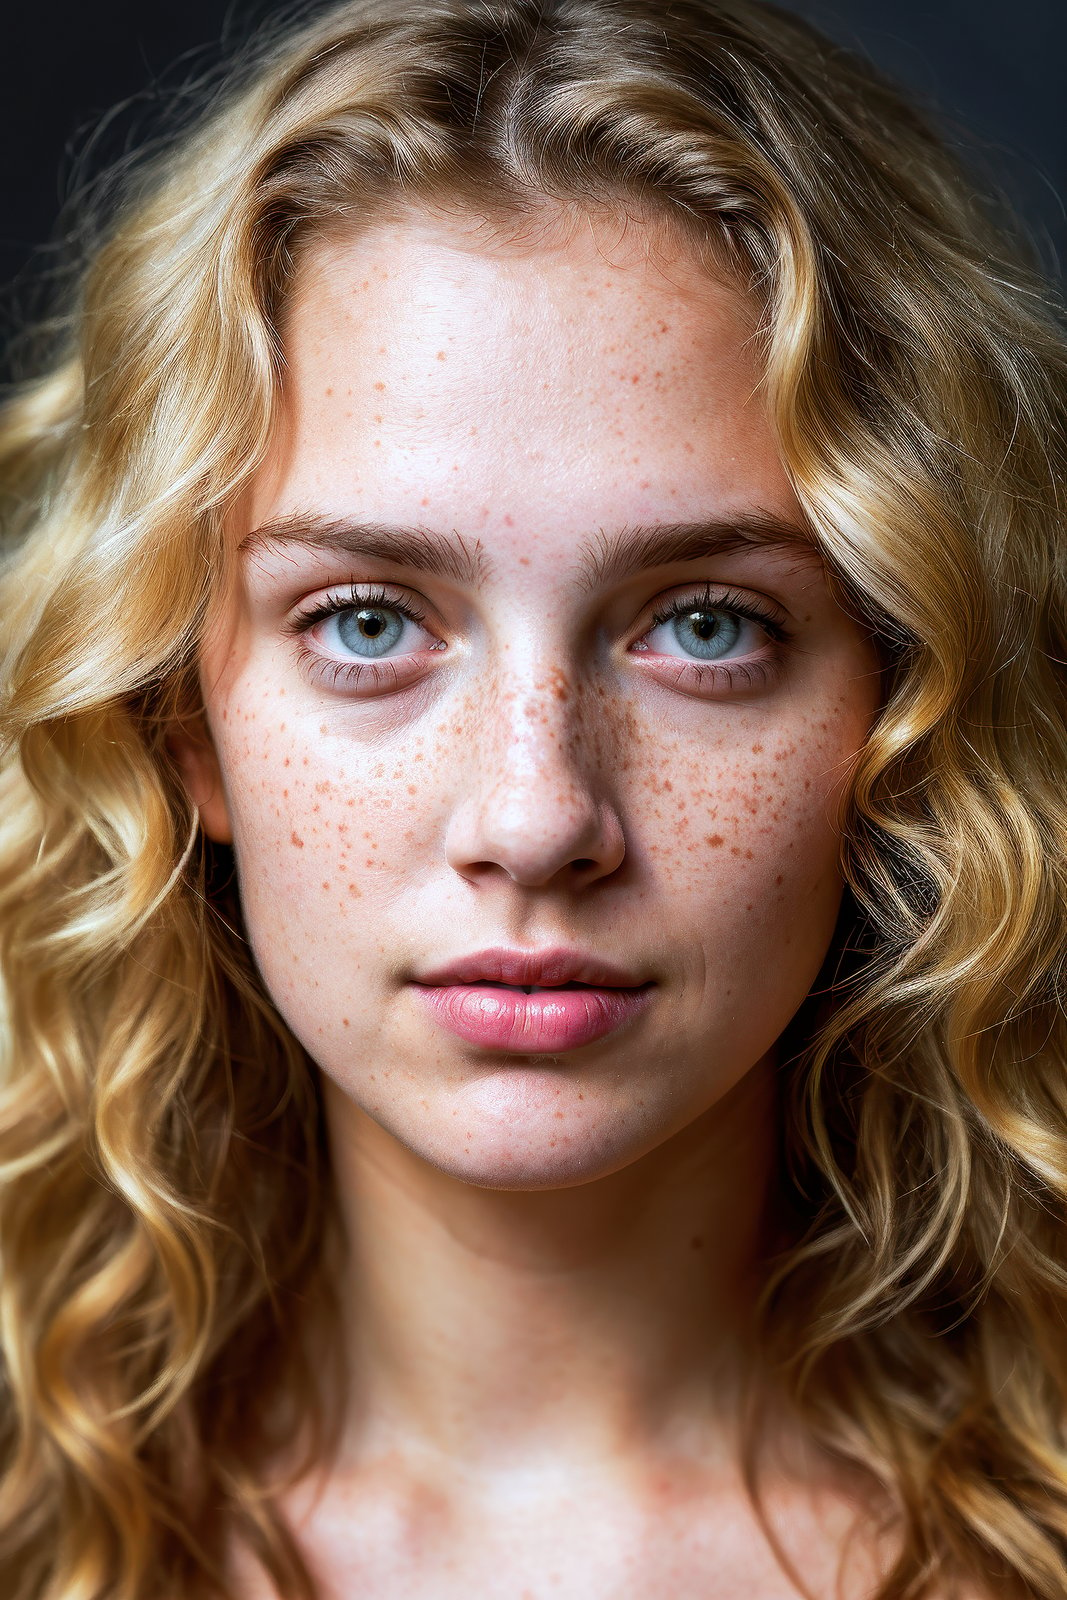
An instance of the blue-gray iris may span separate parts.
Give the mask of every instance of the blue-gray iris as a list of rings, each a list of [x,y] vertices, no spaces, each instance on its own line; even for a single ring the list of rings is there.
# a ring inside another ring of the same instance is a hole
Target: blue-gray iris
[[[708,659],[719,658],[735,645],[741,631],[741,620],[726,613],[700,610],[677,616],[674,621],[673,629],[679,644],[695,655]]]
[[[380,607],[365,607],[357,610],[346,610],[338,615],[337,632],[344,646],[355,653],[370,657],[382,656],[397,643],[403,631],[405,619],[398,613]]]

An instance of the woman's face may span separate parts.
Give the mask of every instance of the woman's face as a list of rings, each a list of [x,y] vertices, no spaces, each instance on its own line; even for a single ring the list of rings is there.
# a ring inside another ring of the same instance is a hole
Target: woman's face
[[[575,1185],[634,1163],[706,1115],[768,1053],[809,990],[829,944],[840,900],[839,817],[845,782],[878,703],[877,659],[861,628],[834,602],[762,412],[751,306],[651,225],[590,220],[510,243],[459,221],[416,217],[322,244],[303,266],[286,324],[284,419],[242,521],[239,577],[204,651],[202,683],[213,747],[185,757],[207,831],[234,842],[247,929],[264,982],[290,1027],[342,1094],[420,1157],[473,1184],[514,1188]]]

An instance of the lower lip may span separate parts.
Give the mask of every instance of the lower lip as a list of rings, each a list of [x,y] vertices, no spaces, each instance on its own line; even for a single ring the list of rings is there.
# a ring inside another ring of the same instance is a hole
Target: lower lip
[[[437,1021],[448,1030],[471,1043],[510,1054],[557,1053],[589,1044],[610,1034],[639,1015],[650,1001],[651,987],[629,988],[546,989],[528,995],[517,989],[476,985],[414,986]]]

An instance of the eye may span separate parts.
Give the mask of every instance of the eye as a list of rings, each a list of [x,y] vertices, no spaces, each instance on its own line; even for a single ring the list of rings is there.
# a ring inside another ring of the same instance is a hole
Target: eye
[[[664,602],[654,614],[651,627],[629,647],[631,653],[682,692],[716,696],[737,692],[755,692],[772,687],[782,670],[789,635],[776,608],[757,597],[705,586],[700,592],[679,595]]]
[[[424,626],[425,617],[411,600],[380,590],[361,590],[353,585],[344,593],[329,595],[298,613],[290,624],[292,631],[312,641],[319,649],[342,661],[374,662],[385,658],[400,657],[428,649],[441,649],[444,645]]]
[[[355,585],[309,604],[292,616],[286,628],[298,639],[300,663],[313,682],[333,691],[373,695],[399,688],[417,680],[425,671],[427,652],[447,650],[444,642],[426,627],[424,615],[412,599],[380,589],[362,589]]]
[[[368,660],[375,660],[393,654],[398,646],[405,645],[409,651],[426,646],[421,642],[427,634],[410,610],[395,603],[371,602],[365,601],[332,612],[318,623],[317,638],[328,650],[340,656],[352,656]]]
[[[704,661],[713,661],[728,657],[740,647],[742,653],[747,653],[760,644],[759,629],[751,620],[717,609],[687,607],[674,613],[670,620],[657,626],[647,637],[650,647],[664,654],[682,654]]]
[[[752,598],[732,593],[715,593],[706,589],[701,595],[680,596],[659,609],[653,619],[653,625],[636,647],[642,653],[649,651],[686,660],[711,663],[738,660],[758,653],[770,639],[780,642],[786,635],[775,615]]]

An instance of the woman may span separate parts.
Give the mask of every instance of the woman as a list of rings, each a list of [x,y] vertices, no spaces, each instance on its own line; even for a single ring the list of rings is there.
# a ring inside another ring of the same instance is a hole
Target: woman
[[[2,1117],[3,1573],[14,1598],[234,1596],[1061,1596],[1067,1589],[1064,899],[1063,343],[930,133],[877,78],[786,15],[745,0],[355,0],[264,45],[205,119],[142,174],[91,264],[62,358],[7,407],[3,459],[17,536],[6,575],[2,928],[7,1035]]]

